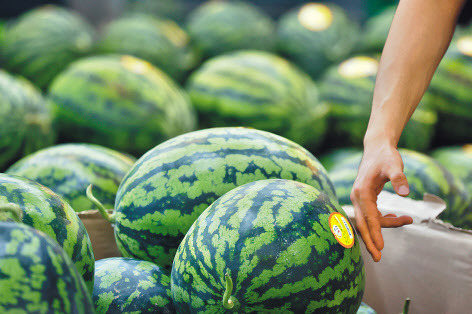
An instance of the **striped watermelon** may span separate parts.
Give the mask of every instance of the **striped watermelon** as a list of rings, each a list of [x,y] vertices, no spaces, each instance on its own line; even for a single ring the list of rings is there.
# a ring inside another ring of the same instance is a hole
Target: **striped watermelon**
[[[330,151],[322,155],[319,159],[321,163],[327,171],[331,171],[331,169],[338,165],[346,159],[357,153],[362,153],[362,150],[358,148],[348,147],[344,148],[338,148]]]
[[[0,206],[12,203],[20,207],[23,212],[22,222],[36,229],[45,233],[53,239],[56,240],[75,264],[78,271],[83,277],[91,293],[93,287],[94,259],[92,248],[88,234],[84,226],[73,209],[56,194],[49,189],[33,181],[17,176],[4,174],[0,174]]]
[[[330,126],[326,143],[332,147],[347,146],[362,147],[364,135],[366,131],[371,111],[373,94],[378,66],[378,59],[365,56],[358,56],[349,59],[327,70],[320,84],[321,99],[330,106]],[[437,119],[437,114],[429,106],[429,99],[425,100],[417,109],[407,124],[399,141],[399,146],[420,151],[424,151],[428,149],[432,140]]]
[[[437,142],[444,145],[461,144],[472,142],[472,132],[469,131],[472,124],[472,95],[470,91],[472,87],[472,36],[459,36],[454,39],[448,51],[438,67],[429,87],[428,92],[433,100],[439,115],[437,135]]]
[[[6,69],[24,76],[41,88],[46,88],[54,77],[65,68],[68,64],[91,50],[94,36],[93,29],[78,15],[68,9],[47,5],[26,13],[6,28],[0,51],[0,56],[3,60],[3,65]]]
[[[292,60],[314,78],[318,78],[329,65],[340,61],[347,57],[356,46],[359,36],[359,26],[348,18],[345,12],[338,6],[331,4],[327,5],[319,3],[307,3],[301,7],[291,10],[281,17],[277,30],[278,44],[278,49],[280,53]]]
[[[0,128],[0,172],[4,169],[12,162],[22,157],[46,146],[52,145],[55,139],[55,132],[52,128],[52,117],[50,105],[42,96],[39,90],[26,80],[20,77],[15,77],[0,69],[0,115],[1,119]]]
[[[165,72],[176,80],[181,80],[189,69],[195,66],[198,60],[195,53],[190,45],[189,38],[185,31],[179,27],[176,23],[170,20],[161,20],[148,15],[134,15],[112,21],[105,29],[98,47],[99,51],[105,53],[128,54],[145,60],[150,62]]]
[[[153,262],[161,266],[170,266],[178,246],[192,224],[204,210],[220,196],[236,187],[252,181],[273,178],[293,179],[314,186],[334,197],[334,191],[325,170],[314,156],[297,144],[273,134],[252,129],[238,128],[215,128],[185,134],[168,141],[158,146],[140,158],[125,177],[118,190],[115,206],[115,235],[118,246],[124,257],[133,257]]]
[[[390,6],[381,11],[379,14],[369,19],[366,23],[363,30],[359,50],[368,53],[381,53],[385,44],[393,19],[397,7],[395,4],[394,6]]]
[[[134,163],[135,159],[110,149],[96,145],[88,144],[62,144],[39,151],[22,159],[9,168],[6,173],[21,176],[37,182],[49,188],[59,195],[73,207],[77,212],[92,209],[93,205],[87,197],[85,191],[91,183],[94,187],[94,193],[107,208],[113,208],[118,187],[125,175]]]
[[[402,157],[404,165],[404,172],[408,180],[410,187],[410,192],[409,197],[413,199],[422,200],[424,193],[434,194],[443,199],[447,205],[447,209],[438,217],[443,220],[449,222],[457,227],[466,228],[472,228],[472,213],[468,213],[468,208],[471,204],[472,199],[461,180],[450,172],[431,157],[420,153],[404,149],[400,149],[400,153]],[[350,204],[350,200],[349,196],[357,174],[357,170],[362,157],[361,153],[354,155],[343,161],[329,172],[329,176],[333,182],[341,205]],[[384,189],[393,193],[395,193],[393,188],[389,182]]]
[[[78,141],[99,144],[121,151],[126,151],[135,155],[139,155],[163,141],[179,134],[193,130],[195,125],[195,118],[193,110],[184,91],[179,88],[168,76],[147,62],[130,56],[111,55],[91,57],[80,60],[74,63],[54,80],[49,91],[50,97],[54,103],[57,116],[57,121],[66,141]]]
[[[93,304],[87,290],[84,282],[71,260],[57,244],[56,242],[45,234],[25,225],[12,222],[0,222],[0,313],[94,313]]]
[[[149,262],[130,258],[121,258],[108,258],[97,261],[95,267],[95,281],[93,295],[93,300],[98,314],[103,313],[142,313],[146,312],[159,313],[175,313],[170,287],[170,273],[154,264]]]
[[[327,107],[319,101],[317,88],[311,79],[287,61],[275,55],[266,52],[244,51],[220,56],[208,61],[190,77],[187,86],[187,90],[199,114],[200,122],[203,127],[246,126],[275,133],[283,136],[311,149],[315,149],[323,139],[326,126]]]
[[[330,229],[330,217],[335,211],[347,221],[347,217],[340,205],[326,194],[308,185],[288,180],[264,180],[246,184],[225,194],[204,211],[188,232],[178,250],[173,265],[171,277],[171,288],[177,313],[224,313],[226,308],[241,313],[355,313],[360,306],[364,290],[364,267],[358,239],[352,230],[352,247],[346,248],[339,244]]]
[[[130,14],[141,14],[143,13],[152,15],[161,18],[171,19],[175,21],[182,22],[188,10],[188,1],[182,0],[158,0],[160,1],[152,0],[127,0],[127,4],[124,11]]]
[[[461,147],[457,146],[445,147],[437,149],[432,152],[432,157],[434,158],[454,175],[461,179],[464,183],[470,195],[472,195],[472,144],[468,144]]]
[[[207,1],[190,14],[187,23],[187,29],[196,47],[204,57],[212,57],[221,54],[237,50],[247,49],[264,50],[269,51],[273,50],[275,42],[275,27],[271,18],[250,3],[239,1]]]

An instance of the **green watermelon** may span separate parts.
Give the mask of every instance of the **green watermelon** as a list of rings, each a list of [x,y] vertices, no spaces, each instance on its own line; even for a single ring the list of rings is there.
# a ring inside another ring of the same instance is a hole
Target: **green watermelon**
[[[455,37],[448,51],[438,67],[429,87],[428,92],[433,100],[439,116],[437,130],[437,143],[447,145],[459,144],[461,145],[472,141],[472,133],[470,130],[472,123],[472,94],[470,93],[472,86],[472,36],[463,36]]]
[[[292,60],[314,78],[318,78],[329,65],[343,60],[352,52],[356,45],[359,37],[359,27],[356,23],[349,19],[345,12],[339,7],[332,4],[308,3],[300,7],[292,10],[283,15],[279,22],[277,31],[278,49],[281,54]]]
[[[192,74],[187,84],[187,90],[199,114],[201,127],[246,126],[279,134],[310,149],[316,149],[323,139],[326,126],[327,107],[319,101],[318,89],[310,78],[287,61],[275,55],[266,52],[248,51],[243,51],[220,56],[208,61],[199,69]]]
[[[88,314],[94,312],[93,304],[83,280],[67,254],[58,246],[56,242],[45,234],[23,224],[11,222],[0,222],[0,313],[79,313]]]
[[[367,303],[362,302],[360,307],[359,308],[357,312],[357,314],[376,314],[376,311],[366,304]]]
[[[364,290],[364,267],[359,241],[352,230],[352,247],[347,248],[338,243],[330,228],[331,214],[337,212],[348,224],[348,219],[340,205],[332,198],[319,190],[305,184],[288,180],[264,180],[246,184],[227,193],[206,209],[192,226],[179,247],[174,260],[171,277],[171,288],[177,313],[224,313],[226,308],[241,313],[355,313],[360,306]]]
[[[333,147],[346,146],[362,147],[371,111],[374,87],[378,68],[378,59],[366,56],[358,56],[349,59],[336,66],[329,68],[323,77],[319,86],[322,100],[330,106],[330,121],[328,134],[326,142]],[[433,138],[435,125],[437,121],[437,114],[430,108],[429,99],[425,99],[424,103],[419,106],[407,124],[399,141],[399,146],[420,151],[424,151],[428,149]]]
[[[72,61],[88,53],[92,49],[94,35],[93,30],[79,15],[67,9],[49,5],[34,9],[24,14],[6,28],[0,51],[0,57],[3,61],[3,66],[8,70],[23,75],[41,88],[45,89],[56,75],[60,72]]]
[[[170,286],[170,273],[166,270],[150,262],[129,258],[122,258],[118,257],[104,259],[97,261],[95,267],[95,281],[93,295],[93,301],[95,305],[97,313],[142,313],[146,312],[159,313],[175,313],[172,298]]]
[[[64,137],[64,141],[78,141],[99,144],[121,151],[125,151],[138,156],[165,140],[194,129],[195,123],[195,115],[185,92],[172,81],[169,77],[146,61],[130,56],[109,55],[86,58],[73,63],[54,80],[49,91],[50,97],[54,103],[59,127]]]
[[[133,166],[121,183],[116,197],[114,221],[116,242],[124,257],[133,257],[153,262],[161,266],[170,266],[178,246],[192,224],[204,210],[220,196],[236,187],[252,181],[273,178],[293,179],[314,186],[334,197],[334,190],[325,170],[315,157],[302,147],[286,139],[267,132],[242,128],[215,128],[185,134],[163,143],[147,153]]]
[[[176,80],[181,80],[188,71],[196,65],[197,57],[190,44],[188,35],[174,22],[170,20],[162,20],[146,15],[135,15],[115,20],[107,25],[105,29],[98,47],[99,51],[105,53],[128,54],[148,61],[161,69]]]
[[[404,149],[399,149],[400,153],[402,157],[404,165],[404,172],[408,180],[410,188],[410,193],[408,197],[417,200],[422,200],[425,193],[433,194],[440,197],[446,202],[447,206],[446,210],[438,217],[443,220],[449,222],[457,227],[472,229],[472,213],[468,213],[468,208],[472,201],[471,195],[467,191],[464,185],[460,179],[447,170],[432,158],[424,154]],[[362,157],[362,153],[358,153],[342,161],[329,172],[329,177],[333,181],[340,204],[344,205],[351,203],[349,198],[357,173],[358,167]],[[389,182],[384,189],[393,193],[396,193]]]
[[[0,69],[0,115],[1,119],[0,128],[0,172],[10,164],[20,158],[42,148],[53,144],[56,136],[52,126],[52,115],[50,105],[42,96],[39,90],[26,80],[20,77],[15,77]]]
[[[434,158],[454,175],[461,179],[465,185],[470,195],[472,195],[472,144],[468,144],[461,147],[459,146],[445,147],[437,149],[432,152],[432,157]]]
[[[12,203],[20,207],[23,213],[22,222],[36,229],[45,233],[53,239],[57,241],[74,263],[78,271],[83,277],[91,293],[93,287],[94,259],[91,243],[87,232],[84,226],[73,209],[61,198],[49,189],[33,181],[17,176],[4,174],[0,174],[0,207]]]
[[[235,1],[207,1],[190,14],[188,18],[187,25],[188,32],[196,47],[204,57],[212,57],[221,54],[237,50],[248,49],[272,51],[274,47],[275,41],[275,26],[270,17],[253,5],[247,2]]]
[[[39,151],[22,159],[9,168],[5,173],[17,175],[33,180],[49,188],[59,195],[66,201],[78,212],[92,209],[93,205],[87,197],[85,192],[89,184],[93,185],[95,194],[107,208],[113,208],[118,187],[125,175],[134,163],[135,159],[110,149],[96,145],[88,144],[62,144]]]
[[[359,50],[366,53],[381,53],[385,44],[396,10],[397,6],[395,5],[386,8],[377,15],[369,19],[366,23],[363,30]]]
[[[337,166],[344,161],[344,160],[357,153],[362,153],[362,150],[358,148],[348,147],[344,148],[340,148],[332,150],[322,155],[319,159],[321,163],[328,172],[334,167]]]
[[[180,22],[182,22],[188,10],[187,8],[188,6],[187,1],[183,0],[128,0],[125,9],[125,13],[130,14],[150,14],[159,18],[171,19]]]

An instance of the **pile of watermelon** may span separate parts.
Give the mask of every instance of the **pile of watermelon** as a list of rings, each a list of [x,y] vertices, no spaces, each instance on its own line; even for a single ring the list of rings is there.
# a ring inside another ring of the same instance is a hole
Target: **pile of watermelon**
[[[208,1],[193,9],[183,1],[129,0],[122,15],[96,29],[72,9],[48,5],[0,23],[0,244],[0,312],[120,313],[124,312],[191,313],[255,313],[262,312],[305,313],[376,313],[362,302],[366,277],[358,236],[342,207],[350,204],[350,194],[362,156],[362,140],[367,126],[380,57],[396,7],[391,7],[362,25],[336,4],[307,3],[291,9],[277,19],[248,1]],[[438,218],[458,228],[472,229],[472,103],[469,92],[472,87],[472,38],[466,30],[457,33],[427,92],[404,131],[399,144],[411,190],[409,197],[420,200],[426,192],[444,198],[448,208]],[[82,217],[98,212],[113,227],[115,243],[121,255],[96,260],[94,250],[96,242]]]

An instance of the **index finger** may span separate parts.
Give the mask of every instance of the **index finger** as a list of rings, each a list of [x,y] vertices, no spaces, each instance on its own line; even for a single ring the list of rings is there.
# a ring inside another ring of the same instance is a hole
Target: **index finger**
[[[377,197],[374,190],[364,189],[360,194],[357,200],[360,208],[363,209],[364,216],[368,226],[370,235],[376,247],[379,251],[384,248],[384,244],[383,237],[381,231],[380,213],[378,210],[376,202],[377,201]]]

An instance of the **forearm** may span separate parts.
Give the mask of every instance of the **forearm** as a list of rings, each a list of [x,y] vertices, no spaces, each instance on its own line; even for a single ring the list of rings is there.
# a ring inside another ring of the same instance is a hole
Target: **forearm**
[[[427,88],[438,65],[447,49],[454,31],[457,18],[465,0],[401,0],[394,18],[382,56],[377,77],[372,107],[372,111],[367,132],[364,140],[365,144],[383,142],[396,146],[404,127],[413,113]]]

